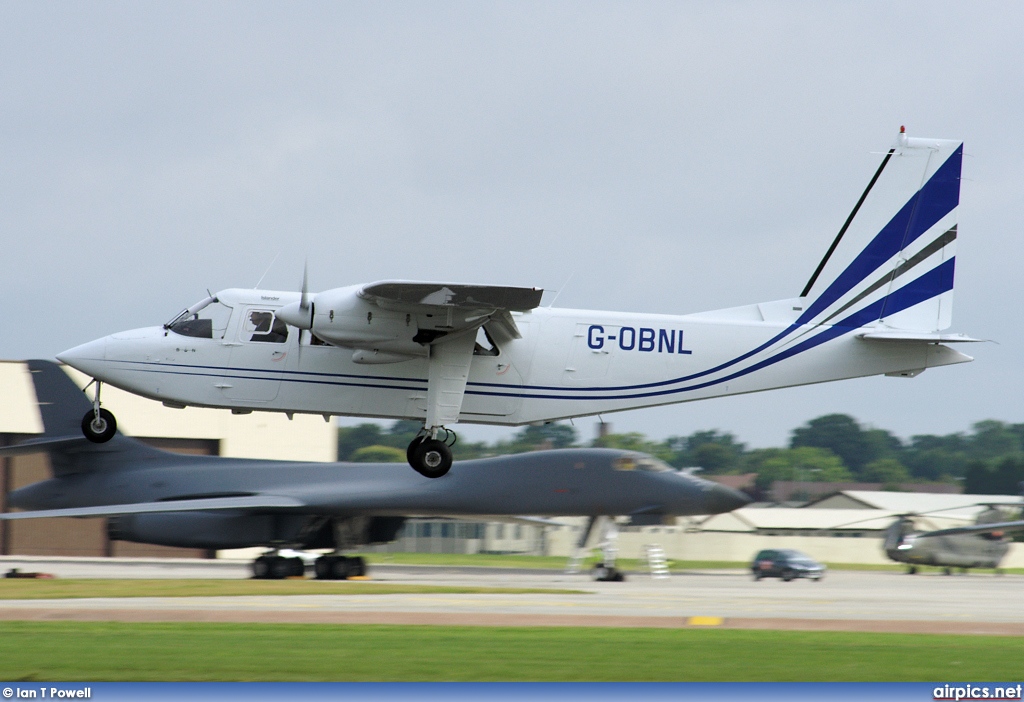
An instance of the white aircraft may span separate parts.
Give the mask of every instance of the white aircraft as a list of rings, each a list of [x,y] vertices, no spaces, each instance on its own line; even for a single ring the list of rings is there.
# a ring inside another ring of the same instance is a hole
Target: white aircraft
[[[445,427],[460,422],[515,426],[877,374],[912,377],[925,369],[973,360],[944,344],[977,340],[943,332],[951,322],[962,144],[955,141],[909,138],[902,130],[799,297],[683,316],[539,307],[542,291],[534,288],[399,281],[384,281],[308,294],[304,275],[302,293],[231,288],[205,298],[164,325],[117,333],[60,353],[58,359],[98,380],[93,408],[82,420],[83,433],[98,444],[114,436],[114,415],[99,406],[101,382],[174,406],[226,407],[236,413],[268,411],[423,420],[423,430],[407,451],[410,465],[427,477],[440,477],[449,471],[454,434]]]

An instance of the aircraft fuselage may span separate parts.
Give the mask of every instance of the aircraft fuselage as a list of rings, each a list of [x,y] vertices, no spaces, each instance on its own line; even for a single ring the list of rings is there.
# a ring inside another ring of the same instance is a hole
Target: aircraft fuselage
[[[872,327],[799,323],[804,299],[796,299],[682,316],[543,308],[512,314],[522,338],[498,338],[491,349],[478,348],[473,357],[458,422],[518,425],[880,374],[915,374],[926,368],[969,361],[970,357],[941,344],[864,340],[857,336]],[[117,333],[60,354],[62,360],[101,381],[168,404],[250,410],[423,420],[427,413],[428,360],[424,346],[423,357],[387,352],[387,330],[382,326],[382,350],[377,354],[362,340],[360,348],[310,343],[313,335],[279,324],[277,335],[255,333],[253,321],[299,299],[297,293],[231,289],[218,294],[219,303],[231,309],[228,321],[208,338],[186,335],[158,326]],[[391,320],[378,318],[367,322],[368,333]],[[415,331],[418,320],[405,318]]]

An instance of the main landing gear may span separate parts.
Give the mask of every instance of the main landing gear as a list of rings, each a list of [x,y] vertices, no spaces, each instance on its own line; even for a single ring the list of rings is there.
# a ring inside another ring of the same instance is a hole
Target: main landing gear
[[[306,565],[301,557],[287,557],[275,552],[269,552],[258,557],[252,564],[253,579],[283,579],[292,577],[299,578],[305,577]],[[360,557],[348,557],[337,554],[328,554],[318,557],[312,566],[317,580],[344,580],[365,575],[367,569],[364,559]]]
[[[93,402],[93,408],[83,416],[81,426],[84,436],[91,442],[99,444],[108,442],[116,434],[117,428],[116,419],[112,413],[100,407],[100,398],[101,382],[95,380],[96,384],[95,396]]]
[[[347,557],[343,555],[330,554],[319,557],[314,564],[314,571],[317,579],[326,580],[345,580],[349,578],[365,576],[366,570],[366,565],[363,557]]]
[[[457,438],[455,433],[441,426],[428,433],[426,429],[411,442],[407,450],[407,458],[411,467],[426,478],[439,478],[448,473],[452,464],[452,453],[451,448],[455,443]],[[438,430],[445,432],[443,440],[438,438]]]
[[[259,556],[252,564],[253,579],[284,579],[290,577],[304,577],[305,567],[303,560],[299,557],[286,557],[273,553]]]

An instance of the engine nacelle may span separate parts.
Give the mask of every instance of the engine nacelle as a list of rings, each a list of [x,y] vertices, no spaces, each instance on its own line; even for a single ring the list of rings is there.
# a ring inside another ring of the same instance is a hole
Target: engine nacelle
[[[309,518],[304,515],[230,515],[211,512],[178,512],[174,513],[151,513],[120,515],[108,519],[107,528],[110,539],[187,548],[218,549],[242,548],[277,544],[292,544],[297,540]]]
[[[110,539],[185,548],[228,549],[264,546],[288,546],[304,548],[354,548],[364,545],[394,541],[405,521],[405,517],[384,517],[362,516],[333,519],[319,524],[313,522],[318,518],[307,515],[260,514],[254,515],[232,515],[213,512],[176,512],[119,515],[108,519],[107,528]]]

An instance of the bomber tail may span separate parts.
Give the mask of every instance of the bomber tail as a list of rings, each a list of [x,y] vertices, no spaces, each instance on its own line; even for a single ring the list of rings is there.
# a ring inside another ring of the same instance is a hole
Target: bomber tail
[[[896,145],[888,151],[867,187],[801,294],[804,303],[799,323],[849,327],[878,326],[880,331],[890,329],[932,333],[948,328],[951,323],[957,226],[956,215],[959,199],[963,145],[960,141],[908,138],[902,127]]]
[[[117,433],[111,440],[103,444],[90,443],[83,434],[81,426],[84,415],[92,410],[92,404],[83,392],[57,364],[43,360],[29,360],[27,366],[32,378],[44,430],[41,436],[10,446],[0,448],[0,456],[44,452],[49,454],[53,474],[58,475],[99,470],[125,469],[141,461],[168,456],[166,452],[150,447],[136,440]]]

